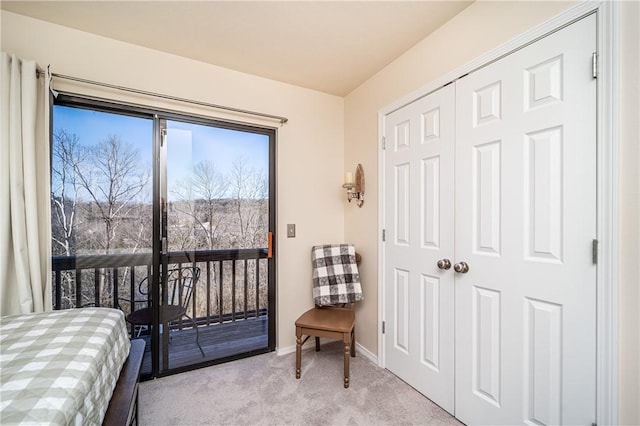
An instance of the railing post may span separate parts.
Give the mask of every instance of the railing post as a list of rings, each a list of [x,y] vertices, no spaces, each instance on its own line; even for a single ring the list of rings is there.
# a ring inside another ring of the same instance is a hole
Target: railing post
[[[111,305],[115,308],[119,308],[119,283],[118,274],[119,272],[117,267],[112,268],[113,280],[113,305]]]
[[[61,307],[62,293],[62,288],[61,279],[62,271],[60,270],[55,270],[55,286],[56,290],[55,297],[55,309],[60,311]]]
[[[129,313],[135,311],[136,290],[135,281],[135,266],[130,267],[130,300]],[[130,324],[131,335],[135,334],[135,326],[132,324]]]
[[[96,306],[100,306],[100,295],[99,274],[99,268],[94,268],[94,301]]]
[[[256,275],[255,273],[256,279],[256,300],[255,317],[257,318],[259,317],[260,305],[259,301],[260,299],[259,293],[260,279],[260,258],[255,259],[256,265]]]
[[[211,261],[206,261],[206,303],[207,314],[206,325],[210,325],[211,307]]]
[[[224,308],[223,287],[223,261],[218,261],[218,294],[219,302],[218,306],[219,314],[219,323],[221,324],[223,321]]]
[[[231,282],[232,286],[232,316],[231,314],[232,321],[235,321],[236,317],[236,259],[232,260],[232,278]]]
[[[192,327],[197,327],[197,311],[196,307],[197,303],[197,281],[195,276],[196,272],[196,266],[195,256],[192,265],[192,281],[193,279],[192,286],[191,294],[192,302]]]
[[[76,269],[76,275],[75,280],[76,284],[75,307],[78,308],[82,307],[82,294],[81,273],[81,269],[77,268]]]
[[[151,285],[153,285],[152,274],[152,265],[147,265],[147,306],[150,306],[151,300],[151,296],[152,292]],[[136,310],[133,307],[132,310]]]
[[[243,281],[244,285],[244,310],[243,319],[247,319],[248,299],[248,280],[247,267],[248,261],[246,258],[244,261],[244,277]]]

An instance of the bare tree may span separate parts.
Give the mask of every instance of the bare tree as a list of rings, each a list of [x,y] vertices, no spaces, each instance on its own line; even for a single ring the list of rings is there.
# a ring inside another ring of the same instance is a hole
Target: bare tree
[[[237,228],[231,232],[237,246],[243,248],[254,247],[259,244],[265,244],[268,219],[268,182],[263,172],[248,167],[246,158],[240,157],[233,162],[230,174],[230,191],[233,197],[238,224]]]
[[[53,252],[57,254],[70,255],[74,252],[75,233],[78,201],[81,189],[81,185],[75,173],[75,169],[83,163],[83,156],[79,144],[79,140],[76,134],[70,134],[61,128],[54,132],[54,143],[52,153],[52,160],[53,164],[52,171],[51,193],[53,224],[52,231]]]
[[[75,253],[77,245],[77,233],[78,205],[81,189],[81,185],[75,173],[75,169],[80,166],[84,159],[77,135],[67,133],[64,129],[59,129],[54,132],[54,141],[52,153],[51,205],[52,211],[52,251],[54,255],[62,255],[69,256]],[[72,289],[75,287],[72,271],[63,271],[61,277],[60,299],[65,306],[73,305]]]
[[[214,164],[206,159],[194,165],[189,177],[177,183],[173,194],[179,199],[172,205],[178,214],[170,217],[170,227],[172,234],[172,243],[177,245],[184,249],[188,247],[213,249],[218,247],[223,229],[224,212],[221,204],[228,187],[228,183],[222,174],[218,172]]]
[[[104,225],[103,239],[100,243],[105,254],[110,253],[114,241],[118,235],[116,231],[125,219],[135,219],[134,211],[138,204],[138,198],[147,187],[150,180],[150,169],[140,167],[137,150],[125,145],[118,135],[110,135],[106,139],[94,146],[87,148],[88,162],[75,168],[76,174],[82,186],[92,201],[93,214],[102,220]],[[140,226],[145,222],[139,222]]]

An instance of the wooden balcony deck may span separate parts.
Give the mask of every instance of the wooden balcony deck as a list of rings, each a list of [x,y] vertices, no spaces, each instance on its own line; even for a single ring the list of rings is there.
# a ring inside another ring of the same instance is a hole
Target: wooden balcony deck
[[[219,323],[199,327],[199,340],[205,355],[204,359],[196,343],[196,335],[193,329],[176,330],[171,332],[171,339],[169,345],[169,368],[173,369],[203,362],[216,360],[258,350],[268,350],[268,316],[264,315],[257,318],[251,318],[218,324]],[[150,339],[145,337],[147,343],[141,373],[143,377],[151,375],[151,362]]]

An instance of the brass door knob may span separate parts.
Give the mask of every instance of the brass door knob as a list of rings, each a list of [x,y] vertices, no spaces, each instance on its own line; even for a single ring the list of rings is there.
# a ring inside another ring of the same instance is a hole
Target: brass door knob
[[[451,264],[450,260],[445,258],[446,259],[442,259],[437,262],[437,267],[442,270],[447,270],[451,268]]]
[[[454,266],[454,271],[458,273],[466,273],[469,271],[469,267],[467,263],[463,261],[462,262],[456,263]]]

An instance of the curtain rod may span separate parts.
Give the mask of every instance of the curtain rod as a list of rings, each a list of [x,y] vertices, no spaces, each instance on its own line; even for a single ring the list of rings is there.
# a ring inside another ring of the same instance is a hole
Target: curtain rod
[[[105,87],[122,91],[134,93],[152,97],[192,104],[216,109],[229,111],[242,114],[255,116],[273,120],[277,120],[280,122],[281,126],[288,122],[288,118],[286,117],[274,115],[221,105],[178,97],[164,94],[146,91],[132,88],[94,81],[77,77],[54,73],[50,74],[56,78],[64,79],[97,86]],[[38,75],[45,72],[38,70]]]

